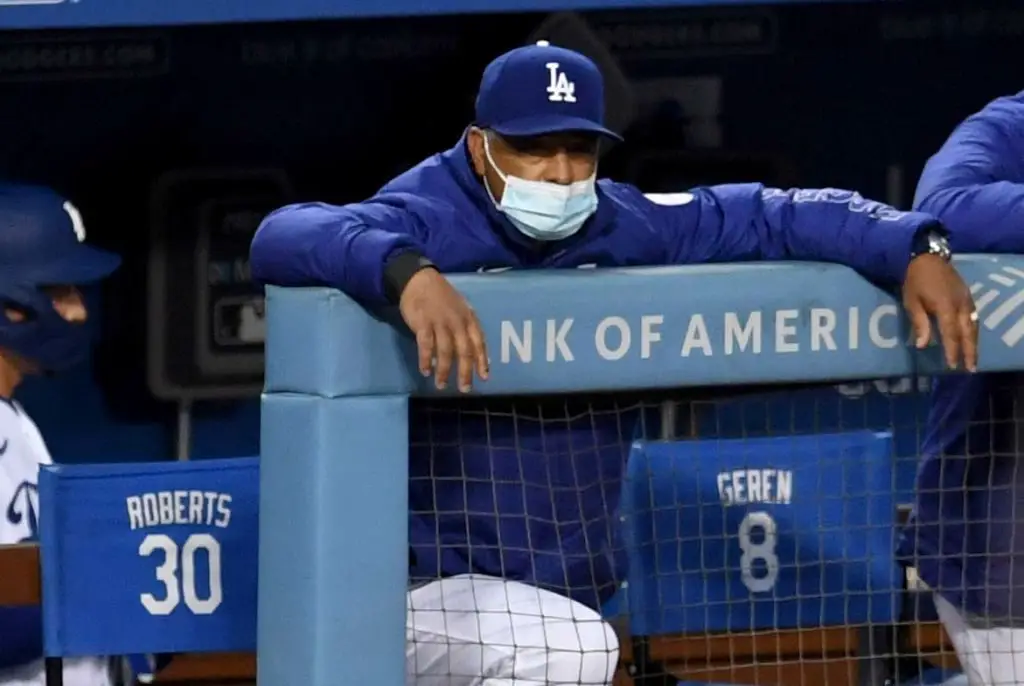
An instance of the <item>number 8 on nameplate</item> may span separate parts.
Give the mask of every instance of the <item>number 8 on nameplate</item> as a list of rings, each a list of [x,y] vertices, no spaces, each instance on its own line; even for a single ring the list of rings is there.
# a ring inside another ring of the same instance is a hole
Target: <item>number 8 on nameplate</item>
[[[775,521],[769,513],[761,511],[754,511],[747,514],[740,523],[738,534],[739,544],[741,552],[740,563],[742,583],[753,593],[766,593],[774,588],[779,573],[779,561],[776,554],[777,538],[777,527]],[[760,542],[755,542],[758,528],[760,531]]]

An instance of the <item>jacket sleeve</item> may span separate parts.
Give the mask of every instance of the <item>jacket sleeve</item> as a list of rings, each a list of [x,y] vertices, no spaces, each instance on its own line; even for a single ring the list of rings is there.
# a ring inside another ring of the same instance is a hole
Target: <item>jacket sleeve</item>
[[[942,147],[926,164],[915,194],[914,207],[939,217],[949,231],[951,248],[958,252],[1024,253],[1024,142],[1018,138],[1024,129],[1024,102],[1017,96],[995,101],[957,127]]]
[[[307,203],[290,205],[274,211],[263,220],[251,243],[250,262],[253,279],[259,283],[289,287],[316,286],[334,287],[366,305],[384,305],[388,300],[385,285],[385,267],[392,258],[404,253],[424,254],[424,247],[419,237],[419,223],[413,214],[399,206],[371,201],[365,203],[337,206],[320,203]]]
[[[926,228],[941,229],[936,219],[926,214],[903,212],[881,203],[865,199],[855,192],[828,188],[784,190],[764,187],[759,184],[735,184],[693,189],[690,193],[645,196],[654,228],[663,233],[667,242],[669,263],[678,264],[764,260],[822,261],[843,264],[878,282],[897,284],[902,282],[913,252],[915,238]]]

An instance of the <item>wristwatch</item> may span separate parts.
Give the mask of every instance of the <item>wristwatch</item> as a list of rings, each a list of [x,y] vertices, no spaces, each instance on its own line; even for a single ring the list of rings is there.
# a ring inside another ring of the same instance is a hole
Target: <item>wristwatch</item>
[[[938,256],[948,262],[951,260],[952,254],[948,239],[945,234],[940,231],[933,229],[929,229],[919,233],[914,239],[911,256],[911,259],[927,254]]]

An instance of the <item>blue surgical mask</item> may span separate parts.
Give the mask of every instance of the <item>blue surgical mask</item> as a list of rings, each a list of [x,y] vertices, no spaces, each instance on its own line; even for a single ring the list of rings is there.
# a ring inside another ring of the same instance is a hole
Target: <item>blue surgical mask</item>
[[[492,158],[487,134],[484,135],[484,149],[488,161],[505,184],[500,202],[496,200],[485,180],[484,184],[490,197],[498,209],[506,215],[513,225],[528,237],[542,241],[556,241],[574,235],[596,210],[598,202],[596,191],[596,174],[585,180],[566,185],[547,182],[532,181],[506,174],[499,169]]]

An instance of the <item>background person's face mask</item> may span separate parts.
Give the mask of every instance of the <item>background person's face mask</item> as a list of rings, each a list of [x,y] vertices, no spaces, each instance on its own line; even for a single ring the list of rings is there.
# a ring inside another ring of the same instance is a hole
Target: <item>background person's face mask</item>
[[[507,216],[513,225],[528,237],[543,241],[557,241],[575,234],[596,210],[598,201],[595,185],[596,173],[587,179],[567,185],[529,180],[506,174],[498,168],[492,157],[489,144],[489,137],[484,134],[484,150],[488,162],[503,181],[505,185],[500,201],[496,200],[485,179],[483,184],[497,208]]]

